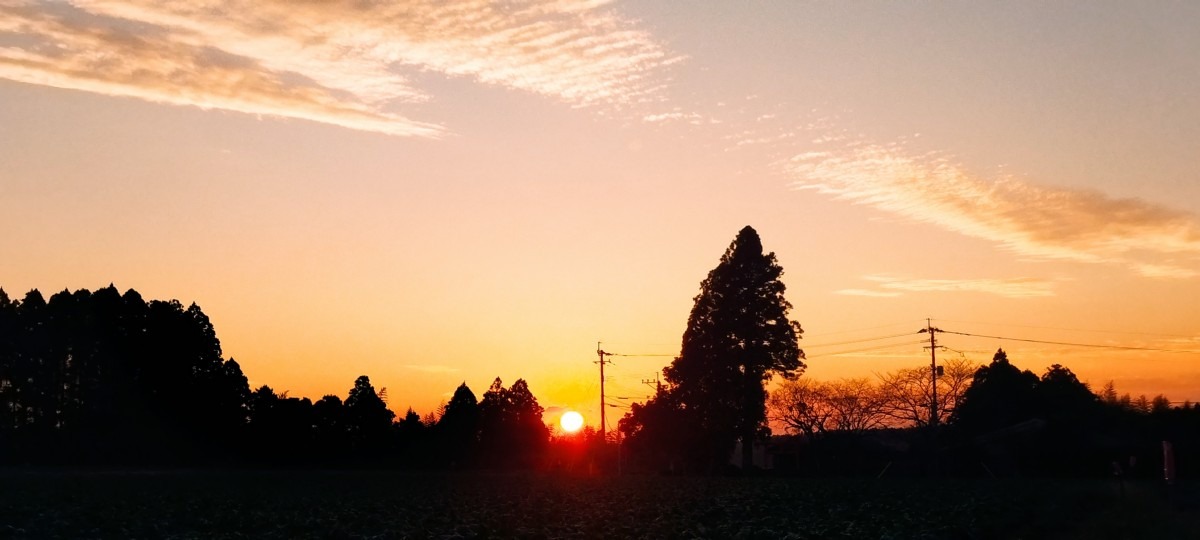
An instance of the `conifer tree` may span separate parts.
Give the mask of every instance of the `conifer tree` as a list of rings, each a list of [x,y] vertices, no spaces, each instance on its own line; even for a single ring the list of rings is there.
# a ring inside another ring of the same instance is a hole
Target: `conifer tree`
[[[784,297],[785,287],[780,278],[783,272],[772,252],[764,254],[760,238],[752,227],[747,226],[740,231],[717,265],[702,283],[682,339],[681,353],[664,372],[675,398],[697,421],[709,453],[710,466],[727,459],[737,439],[743,441],[742,464],[745,471],[752,465],[753,443],[766,428],[766,384],[775,374],[791,380],[805,369],[804,354],[797,343],[803,331],[800,325],[787,317],[792,306]]]

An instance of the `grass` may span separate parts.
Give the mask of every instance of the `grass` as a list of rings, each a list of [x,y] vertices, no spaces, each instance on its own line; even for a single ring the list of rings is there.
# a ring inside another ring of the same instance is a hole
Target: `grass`
[[[613,479],[568,477],[535,474],[449,475],[354,471],[323,472],[193,471],[153,472],[9,472],[0,473],[0,538],[715,538],[994,539],[1023,538],[1200,538],[1200,510],[1187,492],[1169,495],[1152,483],[1130,484],[1123,495],[1113,481],[1071,480],[842,479],[627,477]]]

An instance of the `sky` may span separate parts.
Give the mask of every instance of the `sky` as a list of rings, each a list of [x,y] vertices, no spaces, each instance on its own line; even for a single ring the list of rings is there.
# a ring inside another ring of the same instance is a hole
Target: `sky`
[[[1119,391],[1200,402],[1200,54],[1200,5],[1189,2],[696,2],[568,1],[0,0],[0,285],[13,296],[108,286],[201,306],[252,383],[296,396],[345,395],[358,375],[367,374],[396,411],[432,412],[464,381],[480,396],[494,378],[527,380],[551,419],[572,408],[596,426],[600,399],[596,348],[619,354],[606,369],[610,427],[631,402],[647,397],[660,370],[677,352],[694,295],[740,228],[753,225],[782,266],[793,318],[803,325],[808,378],[864,377],[929,363],[918,332],[931,318],[946,356],[985,364],[1001,346],[1015,365],[1039,373],[1063,363],[1095,389],[1112,380]]]

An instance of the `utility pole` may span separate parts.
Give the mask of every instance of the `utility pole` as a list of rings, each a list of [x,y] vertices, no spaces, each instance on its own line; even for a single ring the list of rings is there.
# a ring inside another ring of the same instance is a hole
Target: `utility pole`
[[[600,430],[601,440],[606,441],[606,408],[607,406],[605,398],[605,381],[604,368],[605,364],[612,362],[605,359],[606,356],[613,356],[613,354],[605,352],[600,347],[601,343],[597,342],[597,352],[596,350],[599,359],[596,363],[600,365]]]
[[[650,386],[655,389],[656,395],[660,394],[662,390],[662,384],[658,377],[657,371],[654,379],[642,379],[641,382]]]
[[[937,401],[937,390],[936,386],[937,382],[938,372],[936,361],[936,351],[938,347],[936,343],[936,333],[943,332],[938,328],[932,326],[931,319],[927,318],[927,327],[920,330],[918,333],[928,333],[930,341],[931,363],[931,389],[930,418],[929,425],[935,430],[938,424]]]

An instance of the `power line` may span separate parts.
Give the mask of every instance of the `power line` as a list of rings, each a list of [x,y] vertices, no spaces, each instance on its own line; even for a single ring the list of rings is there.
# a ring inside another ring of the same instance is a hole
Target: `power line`
[[[1200,350],[1167,349],[1161,348],[1109,345],[1052,341],[985,335],[951,331],[943,331],[943,333],[982,338],[1024,342],[1044,344],[1110,349],[1177,353],[1185,353],[1200,354]]]
[[[911,324],[908,322],[898,322],[900,323],[895,323],[856,329],[842,330],[831,332],[826,332],[817,334],[822,337],[831,335],[835,335],[858,332],[862,332],[870,330],[875,330],[900,326],[905,326]]]
[[[882,346],[869,347],[857,349],[843,350],[838,350],[838,352],[817,354],[810,356],[805,356],[804,360],[810,360],[824,356],[836,356],[844,354],[861,353],[871,352],[869,350],[875,350],[890,349],[898,347],[912,346],[925,343],[925,340],[919,341],[900,343],[894,343],[882,344]]]
[[[905,337],[915,335],[914,333],[908,332],[909,333],[898,334],[887,336],[846,341],[830,343],[814,344],[803,344],[804,348],[813,348],[861,343],[901,337]]]
[[[1160,333],[1121,331],[1115,330],[1103,330],[1072,328],[1053,327],[1004,323],[996,323],[990,322],[938,319],[943,321],[967,324],[974,324],[992,326],[1000,326],[1048,330],[1068,331],[1094,333],[1136,335],[1162,337],[1170,337],[1190,339],[1200,339],[1200,336],[1194,335],[1187,335]]]
[[[989,354],[989,351],[979,350],[960,350],[944,346],[940,346],[941,349],[946,350],[957,353],[963,358],[966,358],[966,353],[979,354]]]

